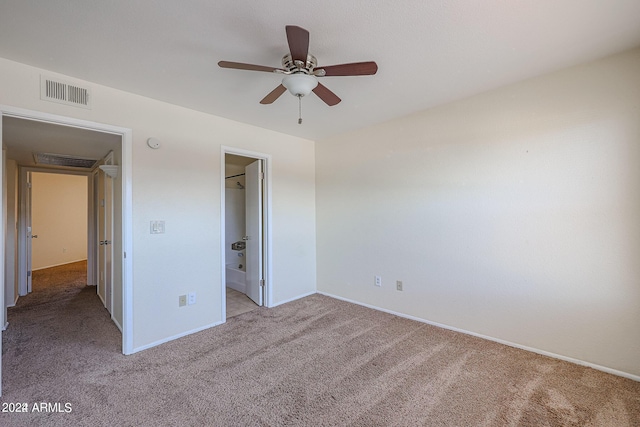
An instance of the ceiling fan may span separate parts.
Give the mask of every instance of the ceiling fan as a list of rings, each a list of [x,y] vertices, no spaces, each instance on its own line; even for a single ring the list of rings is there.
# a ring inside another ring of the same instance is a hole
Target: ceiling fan
[[[225,61],[218,62],[219,67],[226,68],[277,73],[285,75],[281,84],[261,100],[260,104],[271,104],[283,94],[287,89],[300,100],[304,96],[309,95],[312,91],[329,106],[333,106],[341,102],[340,98],[325,86],[318,82],[318,77],[371,75],[376,74],[378,68],[376,63],[372,61],[323,66],[318,67],[316,58],[308,52],[309,44],[309,31],[297,26],[285,26],[290,53],[282,57],[282,68]],[[301,116],[297,123],[302,124]]]

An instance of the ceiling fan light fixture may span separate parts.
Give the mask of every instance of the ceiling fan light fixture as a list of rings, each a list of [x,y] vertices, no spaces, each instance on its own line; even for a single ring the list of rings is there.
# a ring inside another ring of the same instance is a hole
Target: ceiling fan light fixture
[[[289,90],[289,92],[295,96],[308,96],[311,92],[318,84],[317,78],[313,76],[302,73],[297,73],[285,76],[282,81],[282,85]]]

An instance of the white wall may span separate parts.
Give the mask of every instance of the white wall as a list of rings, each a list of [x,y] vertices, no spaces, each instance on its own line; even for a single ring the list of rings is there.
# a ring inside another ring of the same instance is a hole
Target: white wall
[[[88,221],[88,178],[84,176],[52,173],[34,173],[32,175],[32,232],[39,237],[32,240],[32,271],[87,259]]]
[[[245,190],[237,188],[225,188],[225,243],[226,241],[225,252],[226,264],[233,264],[234,268],[239,268],[239,264],[243,264],[241,270],[245,271],[246,267],[245,257],[244,259],[245,250],[239,251],[232,250],[230,245],[234,242],[241,241],[243,236],[246,235],[245,228]],[[243,255],[241,258],[239,254]]]
[[[314,142],[247,125],[90,83],[93,96],[92,111],[39,100],[40,69],[0,59],[0,104],[40,111],[133,129],[132,178],[133,208],[133,253],[127,255],[133,258],[133,349],[140,349],[167,339],[223,321],[222,314],[221,266],[224,262],[220,249],[221,180],[220,159],[222,145],[266,154],[272,157],[273,249],[273,297],[275,304],[315,291],[315,201]],[[188,292],[197,292],[197,304],[178,308],[178,296]],[[149,225],[151,220],[165,220],[167,233],[151,235]],[[145,143],[150,136],[159,138],[163,146],[153,151]]]
[[[4,178],[5,185],[3,189],[5,193],[6,212],[5,217],[6,221],[5,226],[5,274],[4,278],[5,282],[5,304],[8,306],[14,306],[18,298],[17,263],[17,232],[18,202],[17,198],[18,190],[18,171],[16,161],[7,159],[5,163]]]
[[[461,101],[316,143],[318,267],[318,290],[460,329],[640,376],[640,99],[640,49],[606,59],[530,80]],[[383,277],[383,287],[373,286],[376,273]],[[395,291],[395,280],[403,280],[404,292]]]

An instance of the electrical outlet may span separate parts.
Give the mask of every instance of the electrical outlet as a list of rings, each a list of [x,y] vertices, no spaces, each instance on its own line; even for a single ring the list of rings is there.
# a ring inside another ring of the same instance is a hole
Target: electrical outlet
[[[179,298],[179,307],[182,307],[187,305],[187,296],[185,295],[180,295]]]
[[[382,283],[382,281],[381,276],[375,276],[375,283],[374,281],[375,286],[381,287]]]
[[[399,291],[403,291],[403,282],[399,280],[397,281],[396,282],[396,289]]]
[[[196,293],[194,292],[190,292],[188,295],[188,305],[192,305],[196,303]]]

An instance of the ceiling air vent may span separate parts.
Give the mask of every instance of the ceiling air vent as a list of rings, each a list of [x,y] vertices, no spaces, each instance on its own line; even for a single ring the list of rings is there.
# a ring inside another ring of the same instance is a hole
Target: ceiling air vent
[[[91,109],[91,92],[89,88],[82,87],[56,79],[41,76],[41,99],[62,104]]]
[[[97,159],[90,159],[66,155],[46,153],[34,153],[34,160],[36,164],[49,165],[65,167],[74,167],[79,168],[92,169],[98,161]]]

